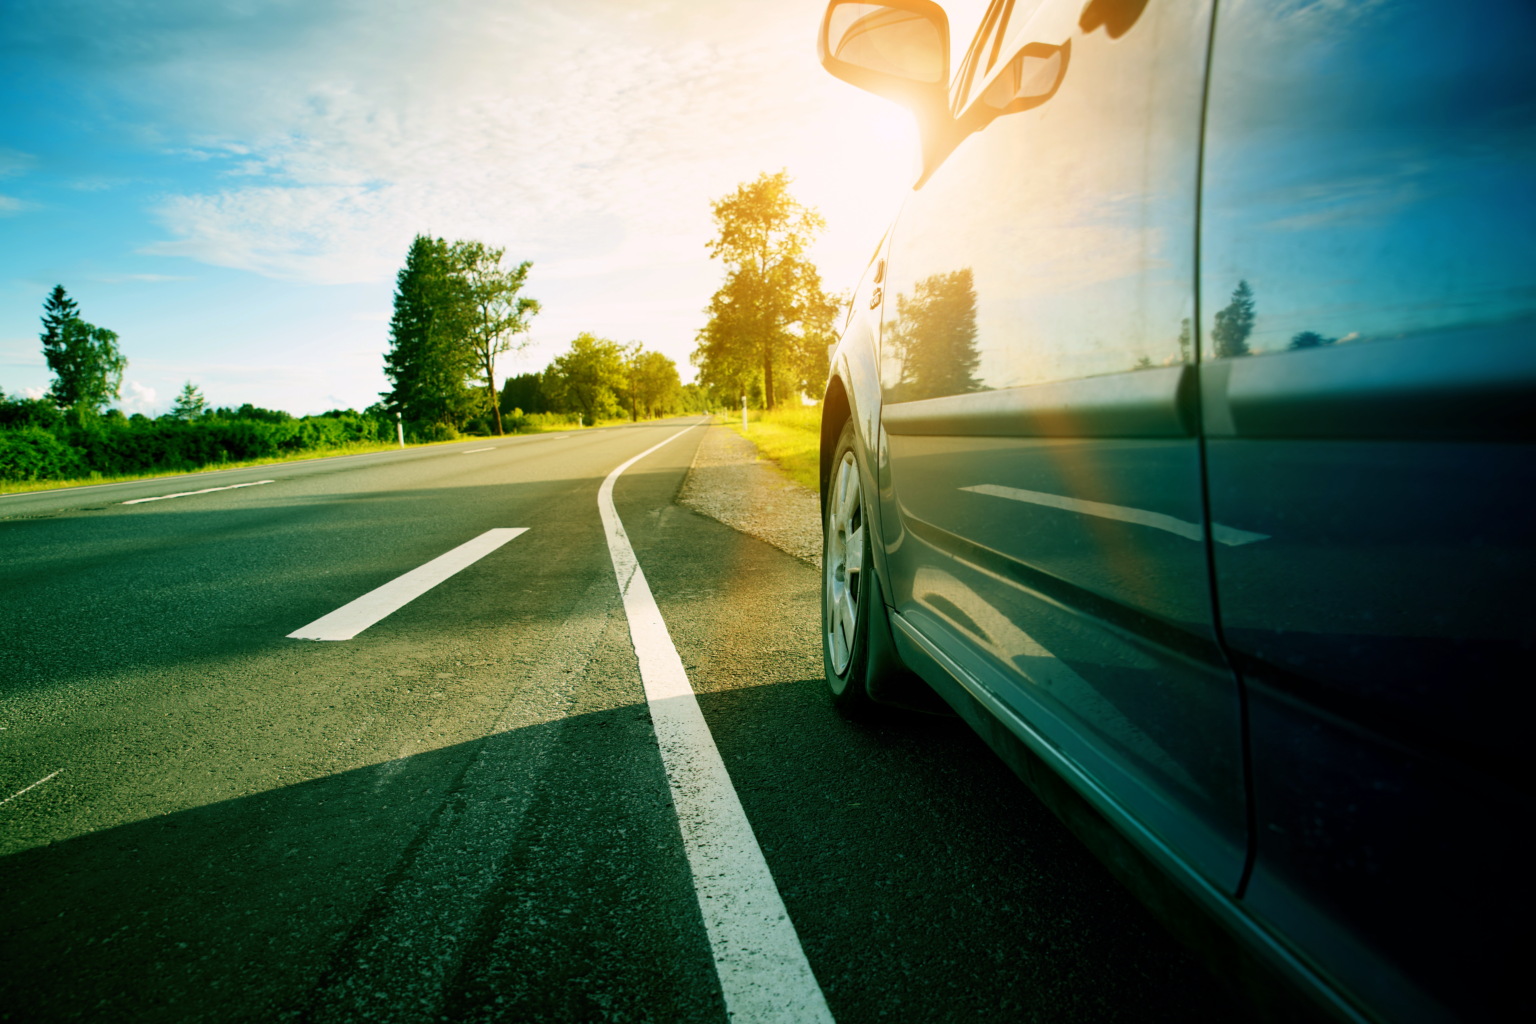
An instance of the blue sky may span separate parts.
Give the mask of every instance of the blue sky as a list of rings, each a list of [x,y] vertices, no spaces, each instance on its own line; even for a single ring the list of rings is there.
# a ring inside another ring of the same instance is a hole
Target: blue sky
[[[849,287],[911,181],[910,121],[906,113],[830,78],[814,62],[821,1],[628,3],[605,0],[399,3],[172,0],[157,3],[0,0],[0,390],[35,394],[49,382],[37,340],[42,301],[55,282],[66,286],[88,321],[118,331],[129,365],[122,398],[128,411],[163,412],[184,380],[194,380],[214,404],[252,403],[301,413],[369,405],[386,383],[381,372],[394,275],[414,232],[483,239],[535,264],[526,291],[543,302],[525,353],[504,363],[504,373],[540,367],[582,329],[664,351],[690,376],[687,358],[721,270],[706,257],[710,202],[761,171],[788,167],[802,199],[822,209],[830,230],[815,254],[831,287]],[[958,23],[973,21],[983,3],[946,4]]]

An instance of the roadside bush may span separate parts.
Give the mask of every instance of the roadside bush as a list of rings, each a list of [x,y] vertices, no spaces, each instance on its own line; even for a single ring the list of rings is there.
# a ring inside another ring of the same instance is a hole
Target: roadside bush
[[[515,408],[503,415],[503,428],[508,433],[525,433],[564,429],[581,425],[582,418],[579,413],[525,413],[521,409]]]
[[[64,423],[64,413],[50,401],[37,399],[0,397],[0,428],[12,428],[33,427],[51,431]]]
[[[436,423],[431,425],[416,426],[409,431],[409,435],[413,441],[428,443],[457,440],[461,436],[459,432],[451,423]]]
[[[86,475],[79,452],[58,440],[53,434],[35,427],[28,426],[17,429],[0,429],[0,479],[15,480],[56,480]]]
[[[205,466],[324,451],[393,440],[393,423],[340,410],[317,417],[279,419],[275,414],[227,419],[211,415],[188,421],[117,415],[89,416],[49,408],[53,416],[30,407],[17,412],[18,402],[8,402],[0,412],[9,413],[23,426],[0,428],[0,437],[10,455],[0,461],[0,480],[63,479],[91,474],[122,475],[199,469]],[[28,424],[47,421],[48,429]]]

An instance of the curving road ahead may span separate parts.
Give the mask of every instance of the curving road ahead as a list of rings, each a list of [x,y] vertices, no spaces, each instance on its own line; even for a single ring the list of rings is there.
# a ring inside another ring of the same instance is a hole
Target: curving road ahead
[[[1242,1014],[958,720],[898,714],[851,722],[831,709],[821,679],[817,573],[802,562],[673,503],[704,429],[673,421],[0,498],[0,1020],[727,1020],[903,1020],[1232,1020]],[[621,593],[598,494],[614,469],[666,440],[611,482],[612,508],[653,599],[661,638],[636,626],[638,590]],[[364,626],[349,640],[290,638],[350,605]],[[636,657],[674,655],[693,693],[668,696]],[[384,596],[437,574],[392,610]],[[694,734],[673,721],[691,705],[702,717]],[[747,824],[730,833],[731,805]],[[753,889],[751,857],[766,867]]]

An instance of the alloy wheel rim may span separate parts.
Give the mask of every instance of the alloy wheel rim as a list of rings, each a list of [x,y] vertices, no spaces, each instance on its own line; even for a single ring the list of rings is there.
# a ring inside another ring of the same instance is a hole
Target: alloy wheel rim
[[[827,645],[834,670],[840,676],[847,671],[851,658],[857,621],[857,607],[864,542],[864,523],[861,488],[856,460],[852,452],[846,452],[835,473],[832,490],[832,504],[829,516],[825,590]]]

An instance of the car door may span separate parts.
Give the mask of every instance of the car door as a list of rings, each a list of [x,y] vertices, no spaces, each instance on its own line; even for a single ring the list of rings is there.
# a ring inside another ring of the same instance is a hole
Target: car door
[[[881,334],[883,531],[897,623],[926,639],[1080,768],[1180,859],[1229,894],[1238,886],[1247,852],[1239,693],[1217,644],[1210,591],[1193,373],[1197,157],[1211,4],[1199,0],[1138,4],[995,3],[959,75],[955,113],[971,132],[907,202],[892,234]],[[1262,544],[1265,538],[1234,519],[1215,528],[1218,544]]]
[[[1529,3],[1325,5],[1303,8],[1278,0],[1221,0],[1211,73],[1202,216],[1202,368],[1212,517],[1268,535],[1262,544],[1214,547],[1215,578],[1224,638],[1248,689],[1258,857],[1243,904],[1392,1019],[1493,1019],[1500,992],[1519,973],[1500,928],[1505,880],[1517,875],[1511,819],[1523,719],[1516,711],[1536,646],[1530,581],[1536,576],[1530,509],[1536,493],[1536,154],[1536,76],[1528,52],[1536,21]]]

